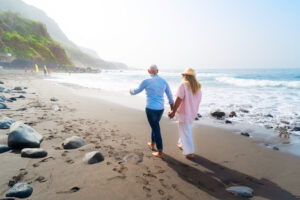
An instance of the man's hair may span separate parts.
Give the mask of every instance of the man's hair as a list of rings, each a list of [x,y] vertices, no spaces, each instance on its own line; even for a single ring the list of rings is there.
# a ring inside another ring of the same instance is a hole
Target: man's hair
[[[157,70],[158,70],[157,65],[153,64],[148,68],[148,69],[153,72]]]

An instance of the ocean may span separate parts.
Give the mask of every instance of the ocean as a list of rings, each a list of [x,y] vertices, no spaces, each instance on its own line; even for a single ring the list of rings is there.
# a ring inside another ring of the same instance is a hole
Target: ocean
[[[224,120],[216,120],[209,114],[217,110],[224,111],[227,115],[232,111],[236,111],[237,117],[227,118],[235,124],[247,124],[251,127],[258,127],[257,131],[263,132],[273,136],[277,136],[279,127],[286,127],[292,134],[292,143],[298,143],[300,132],[294,127],[300,127],[300,69],[223,69],[196,69],[197,73],[197,77],[202,86],[203,99],[200,105],[199,112],[202,116],[201,121],[208,121],[218,126],[224,124]],[[76,74],[58,73],[53,73],[49,79],[54,81],[73,84],[88,88],[97,89],[104,91],[114,92],[130,96],[129,89],[137,87],[141,81],[149,76],[146,70],[104,70],[100,73],[95,74],[81,73]],[[182,79],[180,72],[184,70],[160,70],[159,75],[168,81],[174,95],[176,94],[176,90]],[[256,132],[248,128],[241,131]],[[143,93],[138,95],[145,98]],[[248,112],[241,112],[246,109]],[[223,125],[227,127],[231,125]]]

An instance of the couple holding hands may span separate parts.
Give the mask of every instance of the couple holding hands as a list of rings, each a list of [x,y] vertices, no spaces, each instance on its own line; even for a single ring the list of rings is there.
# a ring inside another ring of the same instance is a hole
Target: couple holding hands
[[[150,74],[150,78],[143,80],[137,89],[130,89],[130,94],[135,95],[141,92],[145,89],[147,98],[146,111],[147,118],[151,128],[151,140],[148,144],[152,151],[154,150],[156,145],[157,152],[151,153],[155,156],[162,158],[163,156],[163,146],[159,122],[164,111],[164,93],[166,93],[171,109],[168,115],[171,119],[174,118],[178,121],[179,140],[177,146],[182,149],[185,156],[189,158],[194,158],[194,148],[191,130],[192,123],[197,115],[202,96],[201,85],[197,80],[195,70],[191,68],[187,68],[184,72],[181,73],[183,79],[177,90],[175,104],[174,102],[170,88],[166,81],[158,75],[158,69],[156,65],[151,65],[148,69],[148,73]]]

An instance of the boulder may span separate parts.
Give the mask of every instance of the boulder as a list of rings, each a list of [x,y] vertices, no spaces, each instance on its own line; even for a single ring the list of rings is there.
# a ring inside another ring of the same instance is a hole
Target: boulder
[[[33,190],[32,188],[29,184],[25,183],[17,183],[6,193],[6,197],[10,197],[25,198],[29,197],[32,194]]]
[[[41,135],[32,128],[30,126],[20,123],[22,122],[17,122],[13,124],[12,124],[10,128],[10,132],[8,136],[8,146],[12,148],[20,149],[25,148],[39,148],[41,143],[43,139]]]
[[[230,111],[229,117],[232,117],[230,118],[235,117],[237,116],[236,113],[236,112],[232,111],[231,113]]]
[[[4,84],[4,82],[2,81],[0,81],[0,84]]]
[[[45,149],[37,148],[26,148],[22,149],[21,153],[21,157],[35,158],[39,158],[46,157],[47,155],[47,151],[43,150]]]
[[[6,109],[9,108],[5,105],[7,104],[2,103],[0,103],[0,109]]]
[[[22,90],[22,87],[16,87],[12,90],[17,90],[18,91]]]
[[[54,102],[59,100],[54,97],[53,97],[49,100],[51,101],[55,101]]]
[[[212,116],[218,119],[223,119],[225,116],[225,112],[220,111],[216,111],[212,113],[211,112],[211,116]]]
[[[77,136],[73,136],[71,137],[70,137],[64,140],[66,141],[62,142],[64,143],[62,144],[64,149],[76,149],[81,147],[87,144],[83,139]]]
[[[8,146],[4,145],[0,145],[0,154],[6,152],[10,150],[10,148]]]
[[[241,135],[248,137],[250,137],[250,134],[246,132],[242,132]]]
[[[104,161],[104,157],[103,156],[100,152],[96,151],[91,152],[87,153],[86,153],[83,159],[83,162],[87,164],[93,164],[98,163]]]
[[[0,129],[9,129],[12,124],[15,123],[15,120],[12,119],[7,117],[4,117],[0,119]]]
[[[245,186],[231,186],[233,187],[226,188],[226,191],[233,193],[235,195],[243,197],[249,198],[253,197],[253,189],[250,188]]]

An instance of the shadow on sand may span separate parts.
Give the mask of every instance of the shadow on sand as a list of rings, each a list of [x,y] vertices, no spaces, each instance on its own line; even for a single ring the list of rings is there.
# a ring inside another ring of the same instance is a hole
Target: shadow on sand
[[[224,200],[245,199],[241,197],[235,196],[224,190],[228,187],[236,185],[248,186],[254,190],[254,196],[274,200],[289,200],[300,199],[279,186],[275,183],[263,178],[259,179],[249,176],[240,172],[223,166],[198,155],[195,155],[195,159],[188,159],[193,162],[207,169],[208,170],[203,171],[179,161],[168,155],[164,153],[164,160],[168,165],[170,167],[175,170],[182,179],[187,182],[197,187],[201,190],[206,192],[215,198]]]

